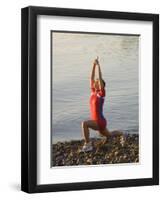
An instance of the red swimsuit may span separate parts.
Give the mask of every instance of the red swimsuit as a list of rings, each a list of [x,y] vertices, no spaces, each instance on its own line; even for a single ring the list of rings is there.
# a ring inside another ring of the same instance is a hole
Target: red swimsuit
[[[100,130],[104,130],[106,128],[106,124],[107,124],[106,120],[103,115],[103,107],[105,94],[105,90],[104,88],[101,90],[96,91],[93,85],[93,80],[91,80],[91,90],[90,103],[91,119],[96,121],[98,125]]]

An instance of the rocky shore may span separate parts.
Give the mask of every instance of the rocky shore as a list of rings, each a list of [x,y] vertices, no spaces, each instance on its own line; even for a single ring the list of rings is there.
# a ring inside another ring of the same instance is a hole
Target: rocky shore
[[[63,166],[84,165],[109,164],[122,163],[135,163],[139,162],[139,138],[138,134],[112,134],[112,135],[109,140],[106,144],[102,144],[103,139],[99,138],[91,138],[91,141],[93,146],[93,150],[90,152],[81,152],[82,147],[84,143],[84,140],[77,140],[66,142],[56,142],[58,143],[52,145],[52,166]]]

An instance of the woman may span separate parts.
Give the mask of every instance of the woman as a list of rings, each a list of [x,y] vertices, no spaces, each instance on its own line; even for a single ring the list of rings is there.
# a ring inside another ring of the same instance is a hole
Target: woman
[[[90,100],[90,104],[91,120],[83,121],[82,124],[82,130],[85,142],[83,147],[82,150],[83,151],[85,152],[90,151],[93,149],[91,142],[89,140],[89,128],[99,131],[99,132],[101,135],[106,137],[105,143],[107,141],[109,136],[110,136],[110,133],[107,128],[107,122],[103,115],[103,107],[105,96],[105,82],[102,78],[102,75],[99,62],[98,63],[98,59],[95,59],[92,70],[90,80],[91,93]],[[98,79],[95,80],[95,73],[96,65],[98,68]]]

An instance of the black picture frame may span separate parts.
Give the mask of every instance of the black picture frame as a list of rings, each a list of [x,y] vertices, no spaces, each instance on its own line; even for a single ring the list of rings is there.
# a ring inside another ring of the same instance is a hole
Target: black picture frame
[[[29,6],[21,10],[21,85],[21,190],[30,193],[44,192],[65,191],[72,190],[95,189],[106,188],[125,187],[136,186],[159,185],[159,15],[157,14],[134,13],[93,10],[59,8],[41,7]],[[54,184],[38,185],[37,182],[37,15],[51,15],[60,16],[83,17],[92,18],[115,19],[147,21],[151,21],[153,24],[153,178],[132,179],[124,180],[102,181],[75,183]]]

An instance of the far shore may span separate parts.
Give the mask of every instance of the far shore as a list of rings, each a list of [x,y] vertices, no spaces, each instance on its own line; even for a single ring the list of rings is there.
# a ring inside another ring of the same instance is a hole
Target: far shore
[[[75,140],[62,142],[58,142],[52,145],[52,166],[64,166],[85,165],[107,164],[126,163],[138,163],[139,161],[139,135],[137,134],[122,134],[124,133],[118,134],[113,131],[112,137],[110,137],[110,139],[106,144],[102,144],[102,142],[103,138],[91,138],[91,141],[93,146],[93,150],[90,152],[81,152],[82,147],[84,143],[84,140]]]

